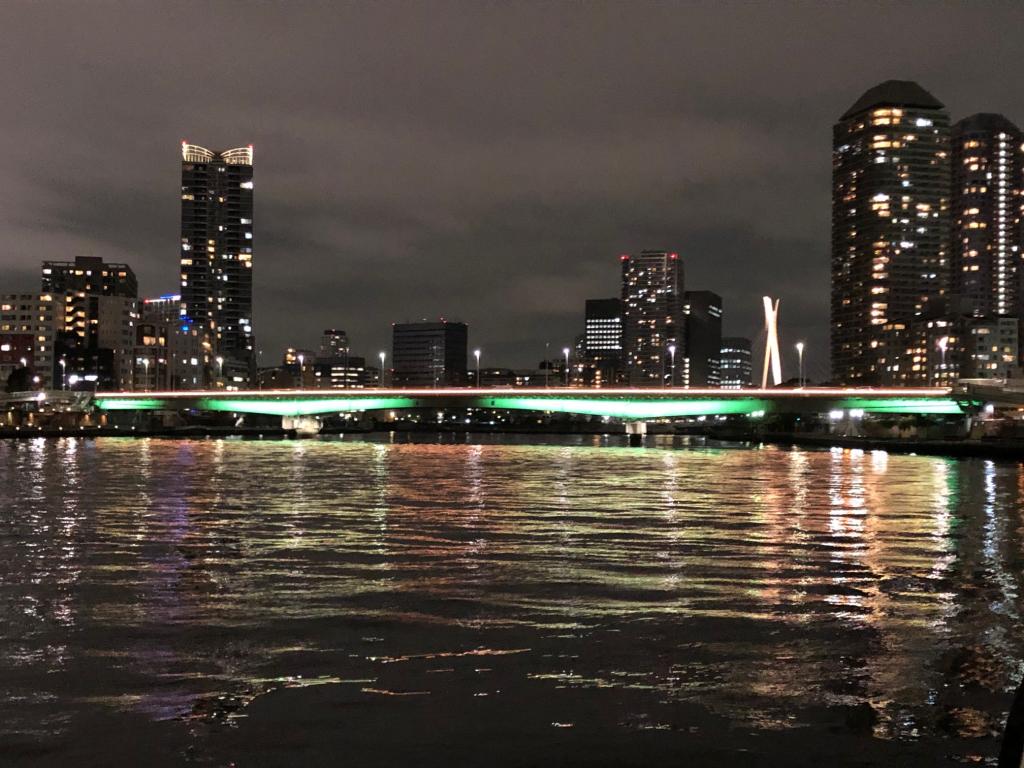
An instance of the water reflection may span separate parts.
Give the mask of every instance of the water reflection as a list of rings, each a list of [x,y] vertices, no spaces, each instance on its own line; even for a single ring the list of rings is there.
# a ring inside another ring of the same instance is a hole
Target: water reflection
[[[286,441],[40,440],[0,444],[0,467],[8,493],[0,509],[2,576],[0,742],[85,750],[83,724],[100,715],[161,723],[187,753],[215,760],[244,757],[247,747],[229,735],[234,729],[259,742],[258,714],[287,694],[293,702],[332,700],[350,707],[392,707],[411,698],[430,700],[470,721],[488,710],[470,701],[516,701],[523,734],[556,727],[561,739],[611,740],[615,732],[657,731],[674,755],[706,734],[720,758],[747,747],[742,734],[813,740],[852,739],[866,749],[917,748],[933,762],[986,759],[1024,655],[1020,615],[1023,474],[1017,465],[845,450],[697,449],[662,440],[659,449],[634,450],[599,439],[597,445]],[[411,721],[395,727],[395,745],[418,738]],[[328,717],[310,738],[334,732]]]

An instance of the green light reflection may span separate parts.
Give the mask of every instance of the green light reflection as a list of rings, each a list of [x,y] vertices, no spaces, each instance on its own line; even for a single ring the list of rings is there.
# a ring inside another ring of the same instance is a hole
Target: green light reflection
[[[481,406],[514,410],[551,411],[632,419],[711,415],[744,414],[749,415],[756,412],[770,410],[771,406],[767,401],[754,398],[663,400],[637,400],[593,399],[554,397],[497,397],[481,399]]]
[[[413,398],[345,397],[344,398],[290,399],[208,398],[201,398],[197,401],[196,408],[202,410],[225,412],[236,412],[288,416],[310,415],[324,413],[409,408],[418,406]]]
[[[168,408],[166,400],[158,398],[102,398],[95,401],[95,406],[100,409],[105,411],[128,410],[155,410]]]

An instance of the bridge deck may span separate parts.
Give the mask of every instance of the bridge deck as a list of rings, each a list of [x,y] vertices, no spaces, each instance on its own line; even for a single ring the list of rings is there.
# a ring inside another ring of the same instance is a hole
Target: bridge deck
[[[486,388],[400,389],[384,388],[349,390],[281,390],[96,393],[94,403],[100,410],[190,410],[299,416],[360,411],[429,408],[485,408],[559,412],[633,419],[735,414],[757,416],[769,413],[824,413],[838,410],[884,413],[960,414],[969,404],[963,396],[956,397],[950,388],[788,388],[735,390],[666,388],[648,389],[528,388]]]

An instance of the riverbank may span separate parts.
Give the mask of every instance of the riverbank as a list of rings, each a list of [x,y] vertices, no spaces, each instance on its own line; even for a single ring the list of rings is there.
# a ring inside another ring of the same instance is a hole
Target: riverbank
[[[858,449],[873,451],[877,450],[893,453],[962,457],[990,458],[1024,460],[1024,441],[992,439],[968,440],[911,440],[881,439],[828,435],[777,433],[765,433],[760,441],[773,444],[806,447]]]

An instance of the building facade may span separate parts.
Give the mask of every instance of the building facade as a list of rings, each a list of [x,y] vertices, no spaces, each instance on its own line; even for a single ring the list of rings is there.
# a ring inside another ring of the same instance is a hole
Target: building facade
[[[1021,209],[1024,181],[1021,155],[1024,136],[1018,128],[1002,115],[984,113],[973,115],[957,122],[952,129],[952,186],[951,289],[959,311],[976,316],[1021,316],[1021,282],[1024,272],[1020,267],[1021,251]]]
[[[394,387],[423,387],[466,386],[467,380],[468,325],[460,322],[436,322],[402,323],[393,325],[392,358],[392,379]]]
[[[618,298],[592,299],[586,301],[584,339],[581,352],[584,385],[598,387],[615,385],[623,382],[623,322],[622,301]]]
[[[4,384],[15,369],[25,367],[29,370],[29,382],[41,389],[61,389],[61,369],[55,355],[59,333],[63,327],[64,308],[63,297],[48,293],[35,294],[0,294],[0,387]]]
[[[675,386],[700,387],[720,387],[720,357],[722,342],[721,330],[722,326],[723,305],[722,298],[713,291],[684,291],[684,342],[681,355],[677,352],[675,370],[670,376],[671,384]]]
[[[623,325],[623,360],[630,386],[664,386],[668,379],[670,348],[675,346],[677,355],[682,353],[684,339],[683,266],[678,254],[665,251],[646,250],[637,255],[620,255],[621,271],[621,298]]]
[[[720,386],[724,389],[739,389],[753,386],[752,345],[749,339],[741,337],[723,337],[721,341],[720,354]]]
[[[250,384],[255,374],[255,344],[252,315],[253,219],[253,146],[216,152],[184,141],[182,145],[181,214],[181,321],[183,326],[200,329],[202,376],[206,386],[216,382],[231,388],[241,388]]]
[[[343,357],[349,354],[350,350],[349,338],[346,331],[338,329],[325,329],[322,334],[319,355],[322,358],[334,358]]]
[[[950,198],[950,121],[943,104],[915,82],[890,80],[868,90],[843,114],[833,129],[831,284],[831,361],[834,380],[851,385],[887,384],[899,379],[899,344],[892,341],[916,319],[942,312],[949,282]]]
[[[961,378],[1006,379],[1020,378],[1021,372],[1018,360],[1019,328],[1017,319],[1012,317],[981,317],[960,314],[943,316],[915,321],[903,336],[901,376],[897,383],[908,386],[952,386]]]
[[[53,261],[44,261],[42,265],[41,292],[54,294],[76,291],[91,295],[119,296],[137,298],[138,294],[138,283],[134,272],[129,265],[121,263],[106,263],[102,258],[78,256],[71,262]]]
[[[344,355],[335,357],[318,357],[312,365],[315,386],[319,388],[336,389],[364,388],[379,385],[379,369],[375,366],[367,366],[364,357],[352,355]]]

